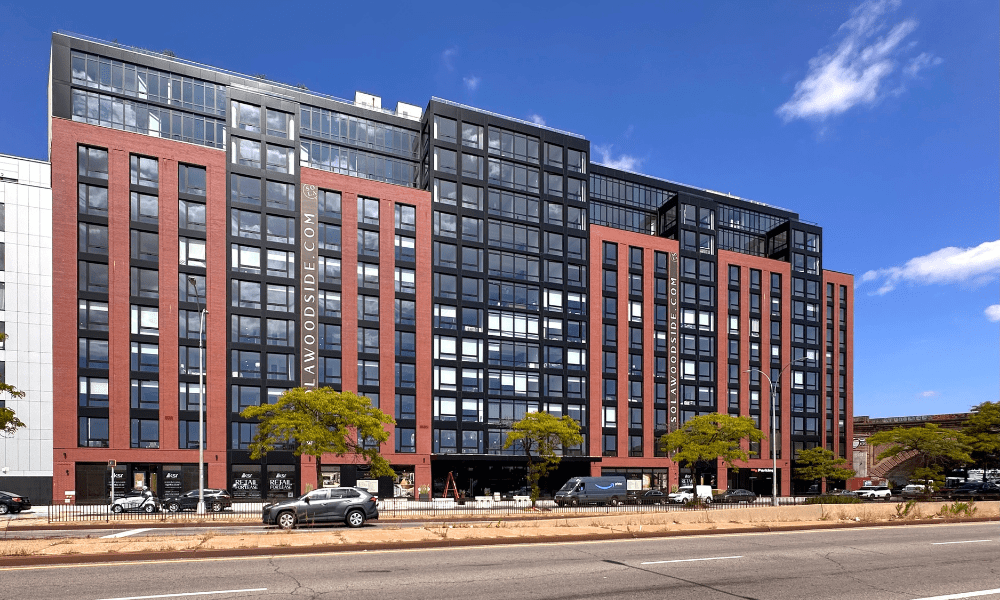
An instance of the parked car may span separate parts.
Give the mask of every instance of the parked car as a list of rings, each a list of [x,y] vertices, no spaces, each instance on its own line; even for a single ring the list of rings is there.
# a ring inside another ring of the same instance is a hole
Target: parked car
[[[1000,485],[990,482],[980,482],[968,482],[956,488],[942,490],[942,495],[950,499],[961,500],[965,499],[974,500],[1000,499]]]
[[[870,485],[868,486],[864,486],[858,490],[857,494],[859,498],[866,499],[872,499],[889,500],[892,496],[890,488],[884,485]]]
[[[649,489],[627,497],[627,502],[631,504],[644,505],[662,505],[668,502],[666,493],[658,489]]]
[[[828,490],[826,494],[828,496],[841,496],[858,497],[858,493],[857,491],[841,489],[834,489],[832,490]]]
[[[210,510],[214,512],[219,512],[232,506],[232,499],[230,494],[227,490],[221,489],[204,489],[203,494],[206,510]],[[177,498],[164,499],[163,504],[168,511],[172,512],[176,512],[184,510],[196,510],[199,498],[199,494],[197,489],[186,492]]]
[[[147,489],[134,489],[125,493],[125,495],[114,499],[110,509],[115,513],[132,512],[142,512],[151,513],[158,512],[161,507],[160,501],[153,492]]]
[[[712,488],[706,485],[692,486],[680,486],[677,491],[668,495],[667,500],[672,503],[686,503],[694,499],[696,495],[705,503],[710,503],[713,501],[712,494]]]
[[[901,497],[907,499],[919,498],[928,496],[926,485],[918,484],[907,484],[900,492]]]
[[[0,514],[5,514],[10,513],[15,514],[25,510],[31,509],[32,505],[27,497],[12,492],[0,491]]]
[[[743,489],[730,489],[732,490],[727,490],[717,495],[712,500],[719,503],[733,503],[737,504],[742,503],[750,504],[756,501],[757,497],[755,493],[751,491]]]
[[[351,527],[360,527],[368,520],[375,520],[379,518],[377,502],[374,496],[365,489],[352,487],[340,487],[336,488],[322,488],[313,490],[298,498],[265,505],[262,510],[262,520],[265,525],[276,525],[283,529],[291,529],[301,524],[342,522]]]

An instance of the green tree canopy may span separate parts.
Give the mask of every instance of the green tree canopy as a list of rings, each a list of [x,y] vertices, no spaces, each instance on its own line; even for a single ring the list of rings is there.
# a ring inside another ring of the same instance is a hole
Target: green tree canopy
[[[517,444],[523,449],[528,458],[527,479],[531,489],[531,498],[533,507],[540,495],[539,480],[556,468],[562,459],[558,453],[560,449],[577,445],[583,442],[578,421],[568,416],[558,418],[546,412],[532,412],[526,414],[521,420],[513,424],[505,439],[504,449],[508,449]]]
[[[799,479],[811,481],[821,479],[845,480],[854,476],[855,471],[847,467],[845,459],[838,457],[830,450],[818,446],[813,448],[800,451],[796,460],[795,474]]]
[[[916,451],[919,465],[914,474],[915,478],[922,480],[929,490],[936,484],[942,483],[941,470],[943,466],[973,462],[970,453],[971,448],[966,437],[960,432],[942,429],[938,425],[929,423],[921,427],[898,427],[892,430],[879,432],[867,438],[867,445],[887,447],[877,455],[878,461],[911,451]]]
[[[370,464],[372,476],[391,476],[395,474],[388,462],[379,454],[379,445],[389,439],[384,424],[395,424],[394,419],[372,405],[369,398],[350,392],[338,392],[328,387],[308,391],[303,388],[294,388],[283,393],[274,404],[247,407],[241,414],[245,418],[260,419],[259,428],[250,445],[251,458],[256,459],[282,445],[292,444],[296,457],[304,454],[316,457],[317,477],[321,478],[320,465],[323,454],[342,456],[350,454],[360,457]]]
[[[26,427],[26,424],[17,417],[14,410],[3,405],[0,409],[0,435],[8,436],[12,435],[20,428]],[[0,381],[0,395],[5,393],[14,398],[23,398],[26,394],[15,387],[1,380]],[[0,333],[0,341],[5,341],[8,337],[5,333]]]
[[[972,449],[972,454],[976,464],[984,467],[984,481],[987,468],[1000,466],[1000,402],[985,402],[973,408],[973,415],[965,422],[963,433],[969,438]]]
[[[693,467],[700,462],[720,459],[732,469],[737,461],[747,461],[755,453],[742,447],[742,441],[759,442],[765,437],[750,417],[735,417],[725,414],[714,413],[690,418],[681,428],[662,436],[659,441],[661,449],[671,455],[675,462]]]

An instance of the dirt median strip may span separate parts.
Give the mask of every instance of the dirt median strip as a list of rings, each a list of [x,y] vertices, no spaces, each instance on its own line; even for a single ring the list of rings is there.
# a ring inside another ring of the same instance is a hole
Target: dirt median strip
[[[498,519],[490,522],[429,522],[417,527],[399,527],[387,521],[358,529],[331,526],[291,531],[269,530],[260,533],[220,534],[213,532],[184,536],[152,536],[117,538],[8,539],[0,541],[0,567],[86,562],[103,562],[180,559],[406,549],[528,543],[540,543],[738,533],[934,523],[991,521],[1000,511],[994,506],[973,517],[943,519],[929,510],[900,518],[893,506],[875,507],[859,506],[850,511],[838,506],[807,507],[736,509],[695,512],[637,513],[607,516],[550,517],[527,520]]]

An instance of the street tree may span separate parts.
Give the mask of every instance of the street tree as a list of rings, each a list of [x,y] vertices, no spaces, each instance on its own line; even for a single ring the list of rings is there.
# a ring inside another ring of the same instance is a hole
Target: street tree
[[[975,464],[983,466],[983,477],[985,482],[988,468],[1000,468],[1000,401],[996,402],[985,402],[972,408],[972,415],[965,423],[962,431],[969,439]]]
[[[828,479],[843,481],[854,476],[856,471],[847,467],[845,459],[838,457],[830,450],[818,446],[813,448],[800,451],[796,460],[795,474],[798,479],[809,481]]]
[[[17,417],[14,410],[9,407],[4,406],[0,406],[0,435],[5,436],[11,436],[20,428],[26,427],[26,424]],[[0,396],[6,394],[13,398],[23,398],[26,393],[0,379]],[[0,332],[0,341],[4,341],[9,337],[5,334]]]
[[[516,445],[524,451],[527,457],[527,478],[531,491],[532,507],[536,504],[540,494],[539,481],[555,469],[561,461],[560,450],[580,444],[583,440],[578,422],[567,415],[558,418],[546,412],[530,412],[513,424],[505,439],[504,450]]]
[[[729,468],[735,468],[735,463],[747,460],[757,452],[743,448],[743,441],[752,443],[761,441],[765,437],[750,417],[739,417],[718,413],[713,413],[690,418],[681,428],[660,437],[659,442],[661,449],[671,456],[675,462],[694,468],[700,463],[706,463],[720,458]]]
[[[894,429],[877,433],[867,438],[867,445],[877,447],[886,446],[877,456],[878,460],[896,456],[910,451],[914,452],[919,466],[913,471],[914,478],[923,482],[927,490],[933,489],[936,484],[941,484],[944,480],[944,468],[949,466],[972,463],[972,458],[970,454],[971,448],[967,438],[961,432],[944,429],[935,424],[928,423],[921,427],[898,427]]]
[[[327,387],[307,391],[303,388],[294,388],[283,393],[274,403],[248,407],[240,413],[244,418],[259,419],[259,428],[249,447],[252,459],[257,459],[280,446],[293,446],[295,456],[310,455],[316,458],[317,481],[322,481],[321,466],[322,456],[329,453],[338,456],[355,455],[370,465],[372,476],[395,476],[394,470],[379,452],[380,444],[388,439],[385,424],[395,424],[394,419],[372,405],[370,399],[348,391],[339,392]]]

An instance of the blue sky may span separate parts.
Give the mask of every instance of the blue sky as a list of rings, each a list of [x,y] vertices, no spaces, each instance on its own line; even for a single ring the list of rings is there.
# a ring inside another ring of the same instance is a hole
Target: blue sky
[[[582,134],[592,141],[594,160],[791,209],[824,227],[824,267],[856,275],[855,415],[888,416],[961,412],[982,401],[997,401],[1000,384],[1000,270],[998,53],[998,2],[883,1],[799,2],[512,3],[227,3],[222,6],[182,2],[114,8],[88,3],[0,3],[0,153],[46,158],[46,85],[51,31],[65,30],[155,50],[170,49],[180,57],[352,99],[355,89],[381,95],[385,106],[401,101],[422,105],[433,95]]]

